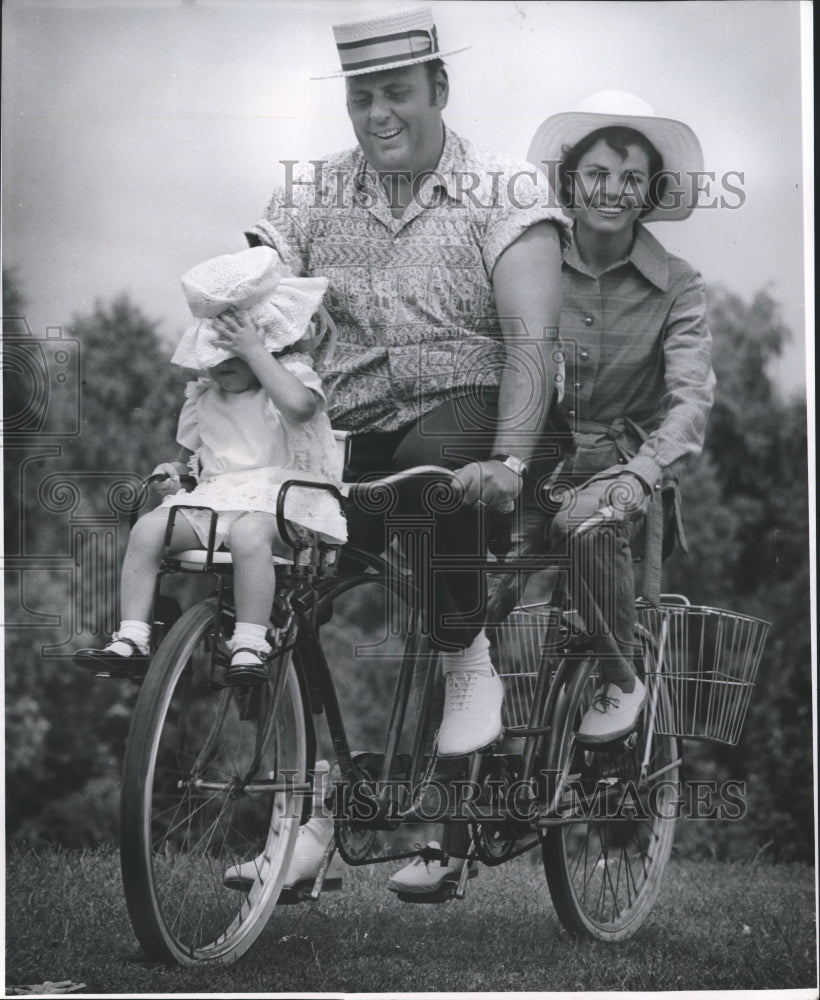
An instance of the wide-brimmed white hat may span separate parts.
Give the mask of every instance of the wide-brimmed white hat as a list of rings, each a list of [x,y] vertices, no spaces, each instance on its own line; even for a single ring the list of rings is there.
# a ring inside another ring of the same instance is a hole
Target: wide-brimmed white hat
[[[635,95],[623,91],[609,90],[590,95],[573,111],[552,115],[540,125],[530,144],[527,159],[542,170],[553,182],[557,175],[557,166],[569,150],[585,137],[598,129],[615,126],[624,126],[640,132],[653,144],[662,157],[664,170],[669,172],[662,203],[643,216],[641,221],[673,221],[688,218],[696,204],[698,186],[696,173],[703,170],[703,154],[699,141],[691,128],[681,121],[657,116],[650,105]]]
[[[439,48],[437,33],[430,6],[403,11],[397,11],[358,21],[334,25],[333,30],[342,70],[315,79],[326,79],[373,73],[421,63],[455,54],[467,50],[470,45],[444,51]]]
[[[272,353],[280,351],[303,338],[308,331],[311,319],[319,308],[328,285],[324,277],[295,278],[272,247],[260,246],[210,259],[194,267],[182,276],[182,286],[192,313],[199,321],[185,331],[171,359],[178,366],[196,371],[204,371],[231,357],[230,352],[215,343],[219,336],[211,320],[230,308],[247,310],[256,328],[261,332],[266,350]]]

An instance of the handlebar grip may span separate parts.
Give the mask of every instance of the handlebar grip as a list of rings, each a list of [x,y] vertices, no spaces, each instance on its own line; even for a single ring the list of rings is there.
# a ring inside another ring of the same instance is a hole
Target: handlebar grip
[[[145,501],[147,495],[150,488],[153,483],[161,482],[171,478],[167,473],[159,473],[150,475],[141,481],[134,503],[130,509],[129,526],[132,528],[137,519],[139,511]],[[179,477],[181,486],[189,493],[197,484],[196,478],[191,475],[184,474]]]

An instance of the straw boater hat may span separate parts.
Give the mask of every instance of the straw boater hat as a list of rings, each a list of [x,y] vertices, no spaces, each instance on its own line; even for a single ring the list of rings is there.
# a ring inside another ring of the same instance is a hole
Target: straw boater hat
[[[592,132],[605,127],[624,126],[642,133],[655,147],[662,157],[664,170],[671,173],[662,199],[663,205],[655,207],[642,218],[641,222],[682,220],[690,215],[697,201],[697,182],[692,173],[703,170],[703,156],[700,144],[694,132],[683,122],[657,116],[649,104],[632,94],[613,90],[599,92],[587,97],[574,111],[555,114],[544,121],[537,130],[529,148],[527,159],[542,169],[552,180],[556,177],[557,164],[562,161],[567,151]]]
[[[465,51],[469,46],[441,52],[430,6],[395,12],[363,20],[332,26],[341,64],[341,71],[312,79],[326,79],[372,73],[421,63]]]
[[[261,246],[207,260],[188,271],[182,278],[182,285],[192,314],[199,321],[186,330],[170,361],[178,366],[196,371],[204,371],[231,357],[231,353],[215,343],[219,336],[211,320],[229,308],[247,310],[253,323],[262,334],[265,347],[270,352],[277,352],[304,338],[312,317],[319,308],[328,283],[326,278],[294,278],[273,248]]]

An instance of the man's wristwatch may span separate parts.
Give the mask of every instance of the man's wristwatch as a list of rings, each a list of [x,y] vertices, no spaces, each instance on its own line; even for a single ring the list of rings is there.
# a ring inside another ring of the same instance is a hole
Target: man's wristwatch
[[[495,454],[490,458],[503,464],[520,478],[524,476],[527,470],[527,466],[525,462],[513,455],[505,454]]]

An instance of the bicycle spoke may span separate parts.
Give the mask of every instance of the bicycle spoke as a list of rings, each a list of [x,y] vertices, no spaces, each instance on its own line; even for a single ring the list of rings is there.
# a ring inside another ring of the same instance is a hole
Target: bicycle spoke
[[[261,783],[248,792],[247,783],[260,775],[266,781],[282,769],[292,772],[296,786],[306,782],[305,718],[298,681],[289,659],[282,659],[283,681],[276,712],[266,698],[245,718],[248,707],[235,689],[211,685],[209,661],[214,625],[215,599],[207,599],[184,614],[156,654],[138,701],[124,769],[122,836],[123,875],[130,915],[141,944],[150,957],[190,965],[206,962],[231,963],[244,952],[260,932],[276,902],[299,827],[293,806],[294,794],[288,787],[271,788]],[[249,894],[223,884],[228,868],[265,854],[265,878]]]
[[[593,750],[574,747],[575,732],[598,682],[598,667],[592,660],[578,672],[563,711],[563,722],[555,726],[556,738],[551,752],[561,754],[547,761],[548,768],[556,769],[556,760],[571,778],[567,807],[574,822],[554,827],[543,843],[542,851],[550,888],[560,919],[570,930],[613,941],[633,934],[651,909],[659,889],[660,879],[671,849],[674,822],[648,811],[651,789],[660,781],[674,782],[681,760],[676,739],[654,735],[645,778],[641,776],[641,762],[646,749],[642,723],[629,747]]]

